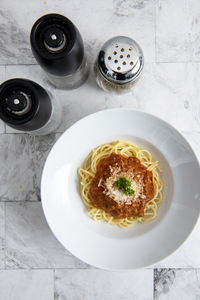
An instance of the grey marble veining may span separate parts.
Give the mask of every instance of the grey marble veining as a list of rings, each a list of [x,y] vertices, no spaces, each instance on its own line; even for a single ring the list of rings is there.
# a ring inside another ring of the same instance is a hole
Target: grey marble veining
[[[1,66],[0,64],[0,82],[3,82],[5,79],[5,66]]]
[[[117,0],[113,2],[114,6],[114,14],[120,17],[128,17],[128,16],[136,14],[136,12],[143,11],[143,9],[147,8],[149,4],[150,5],[151,5],[151,1],[145,0],[139,0],[133,1],[129,0],[127,1]]]
[[[0,133],[4,133],[5,131],[5,123],[4,125],[3,121],[0,120]]]
[[[200,300],[200,270],[198,269],[156,269],[154,272],[154,300],[180,300],[178,299],[187,300]]]
[[[5,68],[5,79],[8,80],[14,78],[23,78],[35,81],[36,82],[43,86],[45,88],[52,93],[55,93],[56,91],[53,86],[49,83],[48,79],[45,73],[39,65],[35,64],[31,65],[7,65]]]
[[[40,179],[44,163],[49,151],[56,140],[57,136],[54,134],[46,136],[41,136],[37,137],[31,136],[27,134],[0,134],[0,158],[1,156],[0,165],[0,180],[1,184],[0,195],[0,199],[4,201],[23,200],[40,200]]]
[[[200,5],[199,1],[194,0],[190,0],[192,1],[189,1],[190,15],[191,25],[192,39],[191,37],[192,53],[192,59],[195,61],[200,61]]]
[[[0,64],[14,64],[19,63],[23,64],[28,62],[29,63],[35,63],[29,44],[29,34],[25,26],[24,22],[20,22],[16,19],[14,14],[9,10],[0,9]]]
[[[75,270],[55,270],[55,300],[115,300],[113,299],[128,300],[134,299],[141,300],[151,300],[153,291],[152,281],[152,270],[138,270],[126,272],[111,272],[100,270]]]
[[[0,196],[1,200],[36,200],[39,196],[39,191],[36,186],[35,177],[35,168],[32,154],[34,153],[33,144],[28,136],[22,135],[1,135],[0,142],[0,157],[1,155],[0,166],[1,171],[0,175],[1,179],[1,183]]]
[[[5,66],[0,66],[0,85],[5,79]],[[5,131],[5,125],[1,119],[0,121],[0,133],[4,133]]]
[[[54,295],[53,285],[54,277],[53,270],[17,270],[19,271],[13,270],[0,270],[0,299],[3,300],[53,300],[54,298],[53,293]]]
[[[4,251],[5,245],[5,203],[1,203],[0,201],[0,269],[4,268],[5,266],[5,255]]]
[[[45,219],[42,208],[41,203],[35,202],[11,203],[6,203],[6,269],[47,268],[87,268],[87,265],[76,258],[63,248],[53,235],[48,226]]]
[[[143,73],[134,87],[133,92],[119,96],[104,92],[96,84],[93,71],[93,65],[91,65],[91,70],[90,75],[86,83],[78,89],[68,91],[60,90],[53,90],[51,85],[49,85],[46,76],[39,66],[35,65],[27,66],[6,66],[6,79],[13,77],[18,77],[27,78],[35,81],[42,85],[46,89],[51,91],[56,100],[62,104],[63,110],[63,117],[61,125],[57,131],[62,132],[81,118],[91,113],[104,109],[123,107],[134,108],[148,112],[162,118],[174,126],[179,130],[184,131],[200,131],[200,106],[197,100],[200,96],[200,86],[197,79],[200,78],[200,64],[190,63],[185,64],[183,63],[159,63],[161,64],[146,63]],[[7,126],[5,132],[17,132]]]
[[[138,108],[149,113],[151,113],[167,121],[181,131],[199,131],[200,127],[199,121],[200,119],[199,115],[200,109],[197,99],[198,99],[200,94],[196,76],[199,76],[199,64],[185,64],[177,63],[169,64],[162,63],[164,64],[145,64],[144,72],[141,77],[132,93],[132,103],[136,102],[138,104]]]
[[[0,64],[29,64],[35,62],[30,49],[29,40],[29,36],[32,25],[39,17],[47,13],[57,12],[62,14],[71,19],[81,32],[89,59],[92,62],[101,46],[105,41],[113,36],[120,35],[125,35],[130,36],[139,42],[144,50],[146,61],[155,61],[155,0],[148,1],[144,0],[135,1],[129,0],[123,1],[119,0],[111,1],[88,1],[83,4],[81,0],[71,1],[60,0],[55,2],[54,0],[40,1],[32,1],[20,0],[16,6],[14,0],[9,1],[3,0],[1,2],[0,35],[1,40],[0,49]],[[89,20],[86,19],[89,14]]]
[[[5,133],[5,125],[3,121],[1,119],[0,122],[0,134],[3,133]]]
[[[27,78],[36,81],[49,91],[62,105],[64,112],[61,126],[57,129],[58,133],[47,136],[35,137],[19,133],[0,122],[0,270],[0,300],[79,300],[130,299],[153,300],[153,268],[168,268],[154,270],[154,300],[200,300],[200,273],[199,238],[200,220],[188,240],[172,255],[150,268],[126,273],[111,272],[95,269],[78,260],[60,245],[51,232],[46,222],[40,202],[40,179],[45,160],[50,149],[62,132],[81,118],[91,113],[104,109],[119,107],[133,108],[151,113],[165,120],[182,132],[200,158],[200,24],[200,0],[114,0],[110,1],[52,0],[19,1],[13,0],[1,0],[0,11],[0,82],[15,77]],[[49,83],[45,74],[37,64],[31,52],[29,36],[32,25],[40,16],[53,12],[59,13],[68,17],[78,28],[83,38],[91,70],[90,76],[85,84],[76,90],[69,91],[55,90]],[[93,63],[100,48],[106,40],[117,35],[126,35],[132,37],[140,44],[144,52],[145,62],[144,71],[131,93],[119,96],[106,93],[96,86],[93,70]]]
[[[181,62],[196,61],[200,61],[200,2],[195,0],[157,0],[156,21],[156,45],[157,61],[164,62]]]

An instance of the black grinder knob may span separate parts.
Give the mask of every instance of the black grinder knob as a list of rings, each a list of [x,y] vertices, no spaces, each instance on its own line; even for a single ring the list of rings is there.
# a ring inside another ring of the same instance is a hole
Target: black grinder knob
[[[5,104],[5,108],[12,113],[18,115],[23,115],[27,113],[31,108],[32,103],[31,98],[30,96],[21,91],[18,91],[14,90],[4,98]]]
[[[44,44],[47,50],[47,51],[51,52],[56,53],[60,52],[64,50],[67,44],[66,36],[64,32],[58,28],[57,28],[54,26],[50,27],[52,28],[47,29],[45,33],[44,34]]]
[[[32,81],[25,79],[11,79],[7,81],[0,85],[0,117],[5,123],[14,128],[18,130],[27,131],[32,131],[37,130],[44,126],[49,120],[51,116],[52,110],[52,105],[51,100],[45,89],[38,84]]]

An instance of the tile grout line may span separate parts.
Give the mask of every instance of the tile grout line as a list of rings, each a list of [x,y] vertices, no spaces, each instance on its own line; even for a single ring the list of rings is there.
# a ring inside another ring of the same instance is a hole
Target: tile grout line
[[[28,133],[24,132],[12,132],[14,133],[8,132],[1,132],[0,135],[2,134],[2,135],[6,134],[7,135],[25,135],[25,134],[29,135]],[[185,130],[180,129],[180,130],[177,131],[184,133],[200,133],[200,130],[193,130],[187,131],[189,130]],[[74,124],[74,123],[69,127],[65,129],[65,130],[61,132],[62,131],[56,132],[58,131],[50,133],[53,134],[62,134]],[[31,133],[30,136],[33,136]],[[46,136],[45,134],[44,136]],[[28,199],[27,201],[29,201]],[[34,199],[33,201],[35,201]]]
[[[8,65],[5,64],[5,81],[6,79],[7,67]]]
[[[15,64],[11,64],[5,63],[7,64],[0,64],[0,68],[2,66],[33,66],[38,65],[39,67],[39,64],[35,63],[25,63]]]
[[[109,273],[110,271],[111,273],[114,272],[115,274],[115,271],[111,271],[94,267],[85,268],[75,268],[77,267],[72,268],[62,267],[64,268],[59,267],[55,267],[47,268],[49,267],[46,267],[42,268],[7,268],[4,270],[9,271],[17,271],[19,270],[24,271],[41,270],[39,271],[45,270],[49,271],[58,270],[67,270],[65,271],[72,270],[82,270],[95,271],[93,270],[100,271],[104,271]],[[194,269],[191,265],[190,267],[156,267],[149,269],[151,268],[149,268],[131,269],[130,272],[140,270],[149,270],[154,272],[157,269],[164,269],[162,270],[169,269],[173,269],[190,270],[200,270],[200,267],[194,267]],[[123,273],[123,271],[119,271],[119,273]],[[129,272],[128,270],[127,272]]]
[[[155,0],[154,5],[154,23],[155,39],[155,63],[157,63],[157,4],[158,0]]]
[[[53,299],[55,300],[55,268],[53,268]]]
[[[153,290],[153,296],[152,294],[153,298],[152,299],[154,300],[155,298],[155,279],[154,281],[155,275],[155,269],[157,268],[153,268],[153,287],[152,292]]]
[[[24,203],[22,204],[29,203],[41,203],[41,200],[19,200],[21,199],[17,200],[1,200],[0,198],[0,203],[22,203],[20,204]]]
[[[4,70],[3,83],[6,79],[6,65],[2,65],[4,66]],[[3,124],[3,132],[0,134],[5,134],[6,132],[6,125],[2,120]]]
[[[4,268],[6,271],[6,253],[7,245],[6,241],[7,237],[6,232],[6,228],[7,212],[7,207],[5,202],[4,205],[4,219],[5,217],[4,224]]]
[[[40,64],[36,63],[21,63],[11,64],[7,63],[1,64],[0,62],[0,67],[6,66],[10,67],[11,66],[17,67],[18,66],[38,66],[42,69],[40,66]],[[88,63],[90,66],[94,64],[94,62],[88,62]]]
[[[4,268],[0,269],[0,271],[9,273],[10,272],[23,272],[37,272],[37,270],[40,274],[43,271],[49,272],[48,273],[53,275],[53,288],[52,286],[53,292],[53,298],[54,300],[56,289],[55,290],[55,285],[56,277],[55,272],[58,271],[62,272],[63,271],[67,273],[70,272],[78,271],[81,272],[90,271],[88,272],[97,271],[101,272],[106,270],[101,269],[91,268],[55,268],[56,267],[49,268],[45,267],[43,268],[8,268]]]
[[[191,64],[195,63],[200,64],[200,60],[190,60],[172,61],[168,61],[160,60],[162,61],[157,60],[157,52],[156,50],[155,57],[156,55],[156,60],[149,61],[145,61],[145,64]],[[2,66],[0,63],[0,67],[2,67],[4,66],[5,68],[14,66],[15,67],[33,66],[37,66],[41,67],[37,64],[4,64],[6,65],[2,64]],[[155,47],[157,44],[157,35],[156,33],[157,23],[155,19],[154,24],[155,32],[154,36],[155,40]],[[89,63],[90,66],[93,66],[93,63]],[[157,15],[156,12],[155,15]],[[157,47],[154,48],[157,49]],[[59,90],[61,89],[56,89]],[[45,75],[44,76],[45,78]]]

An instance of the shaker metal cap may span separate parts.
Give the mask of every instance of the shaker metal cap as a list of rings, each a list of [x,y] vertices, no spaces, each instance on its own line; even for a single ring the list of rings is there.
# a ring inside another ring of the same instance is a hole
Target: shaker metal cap
[[[107,80],[117,84],[125,84],[136,79],[140,74],[142,70],[144,63],[144,58],[142,50],[135,40],[125,36],[116,36],[107,41],[103,46],[100,51],[98,57],[98,63],[99,69],[101,73]]]

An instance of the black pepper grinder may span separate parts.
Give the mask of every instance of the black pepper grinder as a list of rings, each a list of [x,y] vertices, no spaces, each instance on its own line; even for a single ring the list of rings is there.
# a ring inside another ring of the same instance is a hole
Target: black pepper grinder
[[[31,133],[37,135],[49,134],[55,130],[59,125],[61,121],[61,107],[57,102],[55,106],[54,100],[46,90],[38,84],[32,81],[25,79],[17,78],[6,81],[0,85],[0,118],[9,126],[15,129],[25,132]]]
[[[87,78],[89,73],[89,69],[84,52],[83,42],[80,34],[78,30],[72,22],[64,16],[57,14],[47,14],[38,19],[33,26],[31,32],[30,39],[32,51],[37,61],[47,74],[50,81],[55,87],[63,89],[73,89],[79,87]]]

